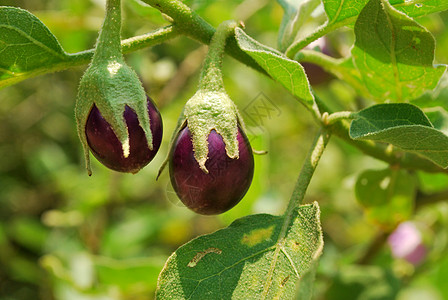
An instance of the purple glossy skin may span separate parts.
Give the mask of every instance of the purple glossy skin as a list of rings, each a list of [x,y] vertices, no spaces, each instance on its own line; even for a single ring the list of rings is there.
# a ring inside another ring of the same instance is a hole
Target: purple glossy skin
[[[254,160],[252,150],[248,140],[244,133],[238,127],[239,159],[232,159],[227,156],[225,149],[225,145],[222,138],[216,131],[212,130],[208,138],[209,148],[209,154],[205,166],[209,172],[208,174],[201,170],[194,156],[191,134],[187,126],[179,132],[179,133],[170,155],[170,176],[173,187],[181,201],[189,208],[197,213],[207,215],[220,214],[234,207],[243,197],[247,191],[252,181],[254,169]]]
[[[155,156],[160,146],[163,132],[163,126],[160,113],[150,98],[148,96],[147,106],[150,119],[150,127],[153,137],[153,150],[148,149],[147,141],[143,130],[140,126],[136,113],[127,106],[123,114],[128,128],[130,147],[130,154],[126,159],[123,155],[122,145],[116,136],[108,122],[103,118],[95,105],[92,108],[89,114],[85,130],[89,146],[93,154],[102,164],[111,169],[120,172],[135,173],[148,164]]]

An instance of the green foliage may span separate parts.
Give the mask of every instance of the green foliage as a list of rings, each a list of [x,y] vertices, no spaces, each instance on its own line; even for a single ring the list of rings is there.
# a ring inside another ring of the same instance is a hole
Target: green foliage
[[[294,41],[300,29],[306,22],[310,18],[310,14],[320,5],[321,1],[317,0],[305,0],[301,1],[285,0],[277,0],[282,7],[284,11],[283,18],[279,29],[278,38],[278,46],[280,51],[285,51]]]
[[[416,98],[426,91],[435,87],[447,66],[433,67],[435,42],[431,34],[423,27],[407,16],[394,9],[387,1],[377,0],[370,0],[359,15],[355,25],[356,42],[352,52],[354,63],[361,75],[364,84],[373,98],[382,102],[388,100],[399,102]]]
[[[358,16],[365,5],[369,1],[367,0],[358,1],[352,0],[347,0],[349,1],[341,0],[334,1],[330,0],[324,0],[323,2],[326,14],[328,18],[328,22],[331,24],[337,23],[346,24],[355,23],[353,18]]]
[[[36,74],[43,73],[47,70],[49,66],[56,64],[60,64],[68,60],[69,58],[55,37],[45,25],[36,17],[27,11],[19,8],[11,7],[0,7],[0,33],[2,37],[0,48],[2,55],[2,59],[0,63],[0,88],[18,81],[20,77],[28,77],[31,72]]]
[[[307,107],[311,109],[314,104],[314,98],[311,92],[308,81],[302,66],[298,63],[286,57],[277,51],[261,44],[254,40],[242,31],[243,30],[236,28],[236,38],[240,47],[244,51],[257,61],[257,62],[269,75],[281,84],[296,97]]]
[[[177,250],[168,260],[159,278],[157,294],[158,299],[214,299],[218,298],[253,299],[270,299],[274,298],[291,299],[295,295],[297,279],[301,278],[320,255],[322,250],[323,244],[320,222],[320,212],[317,204],[302,206],[295,211],[289,224],[285,224],[289,219],[268,215],[253,215],[237,220],[228,227],[211,234],[200,237],[186,244]]]
[[[408,104],[380,104],[365,109],[357,113],[357,119],[352,122],[350,129],[350,136],[354,139],[366,139],[386,142],[407,151],[417,153],[429,159],[435,163],[445,168],[448,167],[448,137],[442,132],[434,128],[428,119],[418,107]]]
[[[218,52],[219,60],[206,60],[204,65],[217,62],[209,75],[220,80],[204,80],[199,87],[215,91],[223,87],[235,102],[229,111],[248,121],[247,132],[252,144],[269,154],[257,157],[253,185],[239,205],[223,216],[199,217],[181,206],[169,186],[169,177],[163,174],[155,181],[163,155],[156,156],[153,164],[136,175],[111,173],[95,161],[95,177],[84,176],[73,111],[81,71],[76,68],[91,62],[104,11],[100,1],[14,1],[23,8],[0,6],[0,17],[0,119],[0,299],[50,299],[63,300],[96,299],[177,299],[404,299],[421,294],[436,299],[447,298],[448,211],[447,207],[448,129],[448,76],[446,72],[448,34],[447,0],[327,0],[229,1],[195,0],[187,1],[123,0],[124,34],[128,39],[120,41],[119,26],[102,30],[115,39],[114,47],[104,46],[102,70],[115,70],[107,58],[124,65],[123,53],[138,76],[129,68],[114,82],[141,96],[140,79],[160,106],[168,135],[176,129],[176,118],[183,109],[185,100],[195,93],[204,50],[195,50],[197,43],[210,44],[217,31],[214,26],[229,18],[244,18],[245,25],[227,32]],[[386,238],[397,226],[408,219],[421,229],[425,254],[419,265],[393,256]],[[333,74],[336,79],[312,88],[307,78],[313,76],[310,62]],[[335,57],[303,48],[322,37],[329,42]],[[110,93],[119,103],[116,116],[129,101],[102,80],[98,93]],[[86,113],[99,96],[94,94],[82,110]],[[169,140],[165,135],[160,152],[169,153]],[[139,88],[129,86],[129,75],[138,81]],[[199,123],[223,112],[211,111]],[[220,61],[224,52],[237,59]],[[314,131],[319,132],[305,158]],[[85,50],[70,55],[64,49]],[[38,76],[66,69],[70,72]],[[331,135],[340,137],[326,146]],[[297,184],[293,183],[304,159]],[[291,99],[295,98],[308,109],[304,109]],[[121,127],[121,141],[127,133]],[[313,176],[320,159],[321,168]]]
[[[423,16],[437,12],[443,11],[448,9],[448,3],[443,0],[423,0],[413,1],[397,0],[393,0],[389,2],[397,9],[403,12],[411,17],[419,17]]]

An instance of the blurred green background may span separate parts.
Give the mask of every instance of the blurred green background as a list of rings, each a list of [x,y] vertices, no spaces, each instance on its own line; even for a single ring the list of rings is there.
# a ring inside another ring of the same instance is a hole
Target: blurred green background
[[[0,90],[0,300],[23,299],[97,300],[102,299],[153,299],[158,275],[169,255],[182,244],[199,235],[212,232],[245,215],[262,212],[276,214],[282,213],[289,198],[302,163],[317,127],[304,107],[280,86],[263,76],[230,58],[226,58],[224,64],[225,86],[231,98],[236,102],[249,126],[249,135],[254,149],[269,151],[268,155],[256,156],[255,176],[249,192],[238,206],[223,215],[210,217],[196,215],[181,205],[172,190],[167,171],[156,181],[156,174],[168,151],[168,142],[184,103],[195,92],[205,47],[185,37],[178,37],[170,42],[127,55],[126,60],[138,73],[148,93],[160,107],[164,124],[164,140],[158,154],[150,164],[136,175],[121,174],[108,170],[93,159],[93,176],[89,177],[85,171],[81,145],[76,134],[74,108],[78,84],[85,67],[37,77]],[[398,220],[413,219],[422,230],[424,239],[429,250],[424,262],[416,267],[403,260],[394,259],[384,241],[386,228],[397,224],[382,224],[356,201],[354,188],[357,176],[364,170],[387,168],[385,164],[367,156],[338,139],[333,137],[312,182],[305,201],[318,201],[321,207],[325,246],[318,272],[316,286],[316,299],[448,299],[448,260],[447,255],[448,233],[448,205],[444,201],[423,207],[410,214],[399,213]],[[104,15],[104,0],[50,0],[16,1],[0,1],[0,5],[13,5],[29,10],[43,21],[56,36],[67,52],[76,52],[92,48]],[[248,33],[269,46],[276,47],[278,30],[284,13],[276,1],[260,0],[185,1],[214,26],[227,19],[243,19]],[[134,0],[124,0],[123,38],[145,33],[168,23],[159,12]],[[337,110],[357,110],[371,103],[357,98],[354,91],[343,82],[335,80],[314,88],[328,105]],[[437,38],[436,62],[448,62],[448,13],[419,19]],[[417,172],[419,190],[428,193],[448,189],[448,176],[432,175]],[[354,36],[348,28],[330,35],[330,39],[340,55],[347,55]],[[444,104],[448,99],[438,99]]]

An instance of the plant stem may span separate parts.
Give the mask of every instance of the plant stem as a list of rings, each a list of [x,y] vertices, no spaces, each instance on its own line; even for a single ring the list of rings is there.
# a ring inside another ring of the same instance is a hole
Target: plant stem
[[[292,44],[286,49],[285,54],[288,57],[292,59],[297,53],[309,44],[314,41],[322,37],[333,30],[338,27],[336,27],[327,23],[325,23],[317,28],[316,30],[309,35],[303,39],[297,41]]]
[[[448,190],[444,190],[444,191],[437,192],[430,194],[422,193],[420,190],[417,194],[416,199],[415,201],[416,205],[415,209],[417,210],[421,208],[426,205],[432,204],[445,201],[448,201]]]
[[[329,140],[330,136],[329,132],[324,129],[321,129],[315,139],[306,158],[301,170],[293,192],[289,202],[288,207],[285,212],[285,217],[291,217],[292,211],[303,203],[304,196],[316,168]]]
[[[325,113],[323,115],[323,119],[324,125],[330,125],[340,121],[354,119],[356,115],[356,113],[349,111],[339,111],[341,112],[336,112],[331,114]]]
[[[353,22],[355,18],[351,17],[346,19],[342,21],[331,22],[327,22],[322,25],[309,35],[303,39],[295,42],[289,46],[285,53],[286,56],[292,59],[297,53],[309,44],[314,41],[339,28],[349,24]]]
[[[204,44],[209,44],[215,32],[214,27],[207,22],[189,7],[180,1],[176,0],[141,0],[144,2],[152,6],[172,18],[174,23],[181,33]],[[236,59],[263,74],[268,75],[252,58],[238,47],[234,37],[228,41],[226,48],[226,52]]]
[[[359,78],[358,74],[356,69],[351,69],[345,66],[344,65],[345,59],[336,59],[317,51],[311,50],[302,50],[294,57],[299,63],[303,62],[312,63],[320,66],[326,71],[345,81],[362,93],[367,95],[370,94]]]
[[[378,253],[383,247],[386,241],[389,234],[381,230],[379,230],[374,238],[370,243],[366,250],[360,258],[358,259],[356,263],[362,265],[367,265],[375,258]]]
[[[29,72],[23,73],[17,76],[6,79],[0,81],[0,89],[15,84],[24,80],[30,78],[49,73],[61,71],[70,68],[87,64],[91,61],[95,50],[93,48],[88,50],[72,54],[67,54],[66,60],[62,61],[51,66],[43,66],[43,67]],[[171,25],[156,30],[143,35],[138,36],[121,41],[123,53],[129,53],[158,44],[162,43],[179,35],[179,33],[173,25]]]
[[[218,91],[224,90],[224,86],[222,72],[222,62],[227,38],[234,34],[235,28],[239,25],[234,21],[227,21],[220,24],[217,29],[210,43],[209,50],[204,62],[199,83],[199,89],[213,90]]]
[[[391,151],[387,149],[387,145],[370,141],[353,140],[349,135],[349,123],[346,121],[339,121],[328,126],[326,130],[339,137],[349,144],[357,148],[366,154],[370,156],[386,162],[392,165],[396,165],[409,170],[419,170],[431,173],[448,173],[448,169],[443,169],[430,161],[416,154],[398,151]]]
[[[160,28],[148,33],[130,38],[121,41],[121,48],[123,54],[131,53],[141,49],[147,48],[162,43],[175,37],[179,35],[179,32],[175,26],[170,25],[165,27]],[[73,54],[69,54],[69,60],[73,65],[71,66],[83,65],[91,60],[96,49],[91,49]]]
[[[121,44],[121,0],[107,0],[106,9],[106,13],[104,21],[98,39],[95,53],[93,57],[93,61],[101,61],[120,60],[122,59]]]

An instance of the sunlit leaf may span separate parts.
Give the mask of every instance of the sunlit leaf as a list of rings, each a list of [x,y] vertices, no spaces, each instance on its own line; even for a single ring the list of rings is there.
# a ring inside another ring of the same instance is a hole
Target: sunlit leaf
[[[321,1],[319,0],[276,0],[282,7],[284,11],[283,19],[279,29],[278,38],[278,42],[279,50],[283,51],[287,49],[294,41],[296,37],[298,32],[310,16],[313,11],[320,5]]]
[[[394,9],[386,0],[371,0],[364,8],[359,16],[355,25],[355,47],[351,50],[355,64],[362,76],[364,84],[374,99],[382,102],[388,100],[399,102],[416,98],[426,91],[435,87],[445,70],[446,66],[433,66],[435,42],[433,37],[426,29],[404,14]]]
[[[37,72],[42,69],[43,72],[52,65],[63,62],[69,57],[64,51],[55,37],[43,23],[36,17],[27,11],[19,8],[11,7],[0,7],[0,54],[2,59],[0,61],[0,87],[4,86],[11,80],[17,77],[24,76],[26,73]]]
[[[280,83],[306,106],[310,108],[314,105],[314,98],[311,92],[307,77],[306,76],[303,67],[297,62],[288,58],[279,52],[260,43],[248,36],[243,30],[236,28],[236,39],[240,48],[254,59],[272,78]]]
[[[328,18],[328,25],[330,26],[339,27],[345,25],[351,25],[355,23],[356,19],[364,7],[370,0],[323,0],[324,8]],[[411,17],[418,17],[437,12],[443,11],[448,9],[448,2],[444,0],[392,0],[388,2],[398,10],[401,11]]]
[[[361,11],[365,5],[369,0],[323,0],[324,8],[327,15],[329,24],[338,23],[352,23],[355,21],[351,18],[358,16]]]
[[[409,16],[414,17],[418,17],[423,16],[434,13],[444,11],[448,9],[448,1],[444,0],[394,0],[389,2],[397,9],[405,13]]]
[[[157,291],[156,295],[158,299],[232,299],[292,299],[296,292],[297,280],[303,276],[321,253],[323,244],[322,235],[319,217],[320,212],[317,204],[300,206],[295,212],[289,222],[282,217],[264,214],[248,216],[233,222],[229,227],[208,235],[202,236],[191,241],[178,249],[168,260],[159,278]]]

